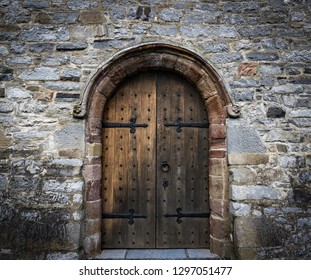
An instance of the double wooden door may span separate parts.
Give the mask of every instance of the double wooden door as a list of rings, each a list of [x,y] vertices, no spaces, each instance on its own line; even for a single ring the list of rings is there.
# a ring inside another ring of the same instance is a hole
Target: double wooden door
[[[102,197],[103,201],[102,240],[104,248],[209,248],[209,218],[208,171],[208,132],[207,115],[200,95],[191,84],[179,76],[169,72],[151,71],[140,73],[127,79],[117,90],[106,106],[103,121],[103,182]]]

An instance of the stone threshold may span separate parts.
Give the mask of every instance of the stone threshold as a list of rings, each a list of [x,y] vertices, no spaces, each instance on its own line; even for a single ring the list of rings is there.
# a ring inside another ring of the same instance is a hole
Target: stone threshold
[[[216,260],[221,259],[217,255],[213,254],[207,249],[107,249],[102,251],[102,253],[94,258],[96,260]]]

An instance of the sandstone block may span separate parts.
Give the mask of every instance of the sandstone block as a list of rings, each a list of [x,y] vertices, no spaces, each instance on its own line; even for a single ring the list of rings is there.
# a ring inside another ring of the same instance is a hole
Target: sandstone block
[[[101,199],[94,201],[87,201],[86,204],[86,216],[87,220],[97,220],[101,218]]]
[[[238,71],[241,76],[256,76],[257,72],[258,64],[256,63],[241,63],[239,66]]]
[[[85,11],[81,11],[79,20],[83,23],[86,24],[96,24],[105,23],[106,21],[106,19],[102,11],[94,10],[83,10]]]
[[[102,154],[102,144],[98,143],[94,143],[92,144],[88,144],[87,147],[88,151],[88,155],[94,157],[100,157]]]
[[[252,165],[267,164],[269,161],[269,154],[261,153],[263,154],[255,153],[246,153],[242,154],[238,153],[232,153],[228,155],[229,165]]]

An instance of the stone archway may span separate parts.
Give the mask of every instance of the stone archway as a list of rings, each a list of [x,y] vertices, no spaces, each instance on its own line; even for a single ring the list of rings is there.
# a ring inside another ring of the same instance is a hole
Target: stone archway
[[[82,98],[81,104],[74,107],[74,116],[78,118],[86,118],[86,138],[87,146],[84,169],[84,176],[86,183],[85,221],[84,244],[85,254],[89,257],[99,254],[101,250],[101,213],[102,205],[101,194],[102,164],[101,160],[102,152],[102,119],[106,102],[115,91],[118,86],[124,79],[141,71],[160,69],[177,73],[192,83],[201,95],[208,113],[209,129],[209,174],[211,219],[210,220],[210,251],[225,259],[233,256],[231,236],[232,226],[229,213],[229,195],[227,161],[226,134],[226,120],[228,116],[237,117],[239,112],[233,105],[220,77],[207,61],[200,56],[186,49],[171,45],[160,43],[150,43],[128,49],[117,54],[99,68],[93,77],[89,82]]]

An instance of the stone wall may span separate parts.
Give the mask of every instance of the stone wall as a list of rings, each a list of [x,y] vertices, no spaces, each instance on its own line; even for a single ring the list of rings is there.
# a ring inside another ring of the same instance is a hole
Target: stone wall
[[[232,238],[237,258],[265,259],[276,258],[311,258],[311,174],[310,170],[311,84],[311,53],[310,49],[311,17],[311,2],[307,0],[207,1],[201,0],[97,0],[1,0],[0,5],[0,236],[0,255],[4,258],[80,258],[84,256],[83,239],[85,234],[83,229],[85,190],[83,167],[85,151],[85,121],[72,116],[73,105],[79,102],[85,87],[101,64],[123,49],[147,42],[163,42],[187,48],[200,55],[210,62],[222,77],[228,92],[234,102],[241,107],[241,118],[227,120],[228,157],[232,223]]]

